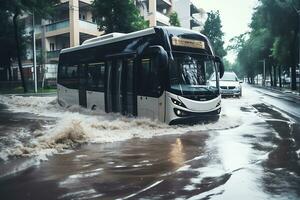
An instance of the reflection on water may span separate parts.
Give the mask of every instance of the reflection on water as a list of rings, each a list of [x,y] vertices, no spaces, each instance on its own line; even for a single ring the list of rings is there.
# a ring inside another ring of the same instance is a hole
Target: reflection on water
[[[180,167],[184,164],[185,160],[185,153],[183,151],[183,146],[182,142],[180,138],[176,138],[176,142],[175,143],[171,145],[171,150],[169,156],[171,161],[175,166],[176,168]]]

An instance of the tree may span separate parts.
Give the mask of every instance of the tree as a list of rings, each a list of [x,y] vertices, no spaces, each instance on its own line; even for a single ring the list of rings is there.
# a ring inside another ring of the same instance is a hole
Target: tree
[[[0,32],[0,66],[5,69],[4,70],[1,79],[3,80],[7,80],[7,74],[9,74],[8,80],[12,80],[11,63],[12,59],[16,58],[16,49],[14,37],[13,23],[8,13],[3,10],[0,10],[0,23],[1,27]]]
[[[260,3],[257,7],[252,17],[252,21],[250,25],[251,30],[248,38],[239,49],[238,60],[249,74],[254,75],[262,72],[261,62],[259,65],[259,60],[263,59],[267,61],[267,71],[269,71],[270,77],[276,84],[276,69],[278,68],[280,73],[282,65],[287,71],[291,66],[292,72],[291,81],[292,79],[292,89],[296,90],[296,67],[298,63],[298,48],[300,33],[300,23],[297,12],[300,8],[300,1],[286,0],[260,0]]]
[[[24,87],[24,92],[27,92],[27,88],[25,82],[21,58],[21,39],[22,39],[19,34],[20,33],[19,20],[20,15],[25,14],[25,13],[30,14],[34,13],[36,16],[40,16],[46,18],[51,12],[53,8],[53,5],[59,2],[59,0],[2,0],[0,8],[3,12],[5,12],[10,16],[11,16],[13,20],[14,38],[16,47],[16,51],[19,69],[22,81],[23,89]]]
[[[147,23],[140,15],[139,11],[132,0],[95,0],[92,4],[93,10],[93,14],[99,27],[99,31],[105,31],[105,33],[122,32],[126,33],[143,29],[149,26]]]
[[[181,26],[180,23],[178,16],[179,15],[175,12],[172,12],[169,17],[169,19],[170,17],[169,22],[171,26],[175,26],[180,27]]]
[[[208,13],[208,16],[203,29],[202,33],[208,37],[215,51],[215,54],[221,57],[227,56],[226,55],[227,53],[224,48],[224,42],[223,38],[224,34],[221,29],[222,29],[221,19],[220,16],[219,11],[212,11]]]

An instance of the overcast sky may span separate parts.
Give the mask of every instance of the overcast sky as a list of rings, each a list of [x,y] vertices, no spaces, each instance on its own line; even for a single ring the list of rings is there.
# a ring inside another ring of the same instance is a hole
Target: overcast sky
[[[249,30],[248,26],[251,21],[251,17],[252,15],[253,9],[257,4],[259,0],[191,0],[199,7],[203,8],[207,12],[214,10],[219,10],[220,12],[223,27],[223,31],[225,34],[225,41],[227,45],[228,42],[232,37],[237,36]],[[228,58],[231,62],[234,60],[234,56],[229,54]]]

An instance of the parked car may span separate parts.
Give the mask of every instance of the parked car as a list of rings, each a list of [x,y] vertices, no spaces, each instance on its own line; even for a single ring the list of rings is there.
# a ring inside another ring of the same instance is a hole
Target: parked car
[[[221,80],[220,78],[220,91],[223,97],[224,96],[234,96],[241,97],[242,95],[242,87],[241,85],[242,81],[238,79],[238,78],[234,72],[225,72]],[[216,80],[214,75],[212,75],[211,79],[210,77],[210,82],[214,82]]]

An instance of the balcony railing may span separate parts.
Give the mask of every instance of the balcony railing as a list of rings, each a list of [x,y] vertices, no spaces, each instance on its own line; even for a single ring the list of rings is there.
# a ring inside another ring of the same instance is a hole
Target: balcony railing
[[[191,17],[191,28],[201,26],[201,23],[196,17],[192,16]]]
[[[46,32],[54,31],[60,29],[61,29],[69,27],[69,20],[66,20],[57,22],[47,25],[46,26]]]
[[[53,51],[47,51],[47,58],[49,59],[54,58],[58,58],[59,56],[59,54],[61,50],[55,50]]]
[[[171,1],[169,0],[158,0],[157,2],[157,6],[171,7],[172,5]]]
[[[169,17],[168,17],[165,15],[159,12],[156,12],[157,21],[158,21],[166,25],[169,25]]]
[[[87,21],[79,20],[79,27],[83,29],[92,31],[96,31],[98,30],[97,28],[97,24],[96,24],[92,22]]]
[[[200,11],[192,2],[190,5],[190,10],[191,14],[190,12],[191,15],[198,13],[200,13]]]

